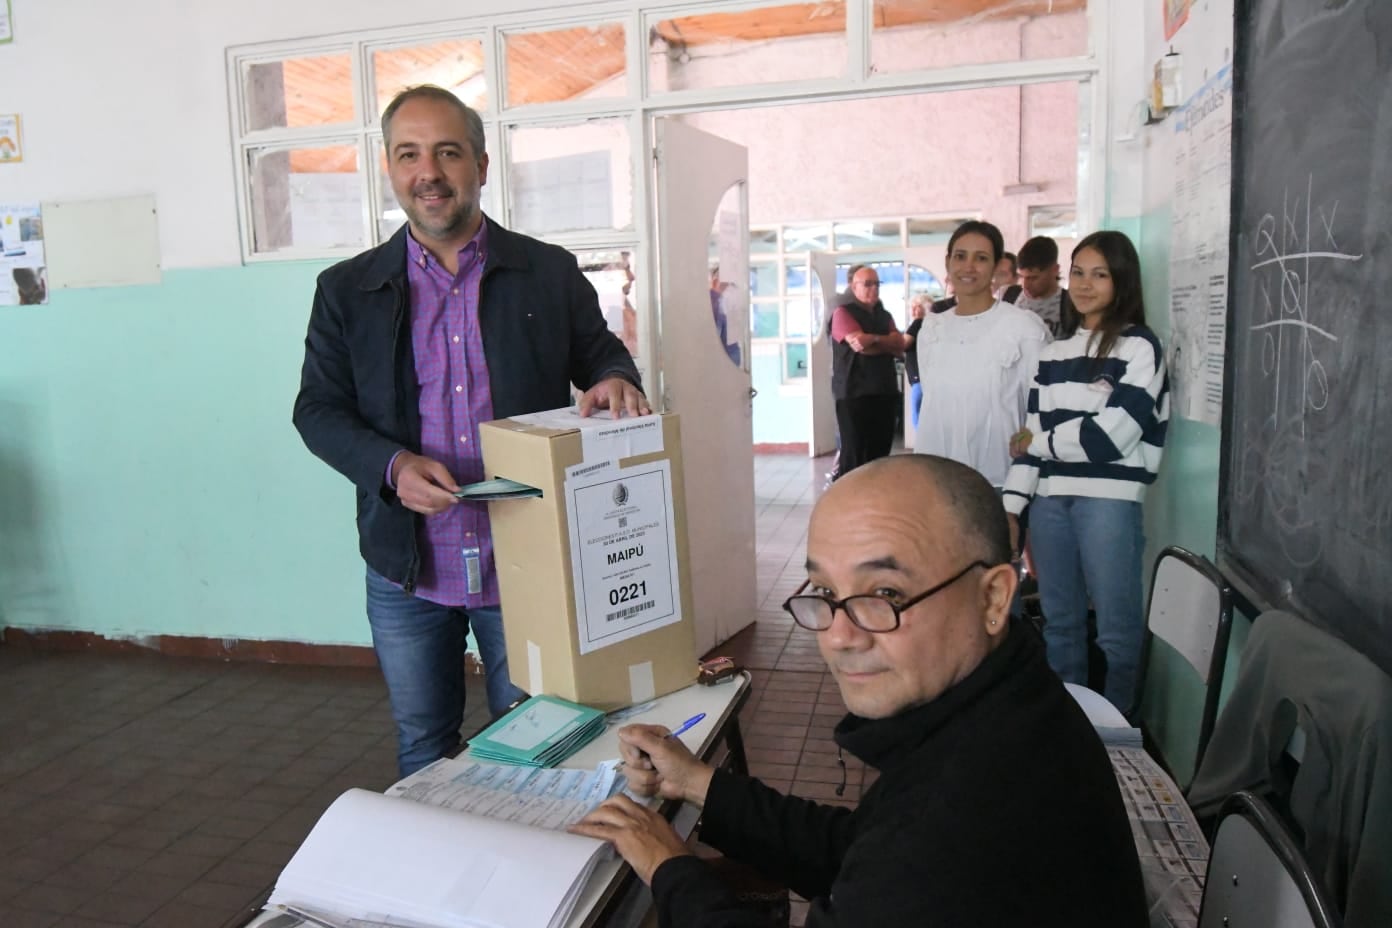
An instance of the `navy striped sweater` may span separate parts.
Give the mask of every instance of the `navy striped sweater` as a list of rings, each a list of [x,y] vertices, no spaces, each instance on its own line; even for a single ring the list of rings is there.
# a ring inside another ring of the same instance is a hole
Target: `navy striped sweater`
[[[1100,362],[1087,354],[1092,333],[1081,328],[1072,337],[1054,342],[1042,350],[1035,380],[1028,397],[1026,427],[1034,436],[1026,454],[1013,460],[1004,488],[1004,504],[1009,512],[1019,514],[1034,495],[1073,496],[1142,501],[1147,486],[1156,480],[1169,419],[1169,384],[1160,341],[1146,326],[1131,326],[1120,333],[1107,358]]]

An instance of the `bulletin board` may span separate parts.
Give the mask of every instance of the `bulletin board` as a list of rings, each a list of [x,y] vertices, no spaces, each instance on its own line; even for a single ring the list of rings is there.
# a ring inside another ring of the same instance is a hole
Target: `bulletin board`
[[[153,194],[107,199],[49,202],[42,203],[49,286],[54,289],[153,284],[161,282],[160,254],[156,202]]]

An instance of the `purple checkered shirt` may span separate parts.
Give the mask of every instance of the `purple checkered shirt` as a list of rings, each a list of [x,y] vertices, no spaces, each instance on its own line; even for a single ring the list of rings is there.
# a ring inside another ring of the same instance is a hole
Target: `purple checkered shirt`
[[[416,374],[420,385],[421,453],[444,464],[461,486],[485,478],[479,442],[479,424],[494,419],[488,372],[478,315],[480,285],[486,250],[486,221],[473,239],[458,252],[458,274],[452,276],[408,233],[407,252],[411,328]],[[443,605],[473,607],[498,605],[499,598],[487,504],[464,502],[424,519],[418,537],[421,561],[414,595]],[[480,548],[481,591],[469,594],[464,550]]]

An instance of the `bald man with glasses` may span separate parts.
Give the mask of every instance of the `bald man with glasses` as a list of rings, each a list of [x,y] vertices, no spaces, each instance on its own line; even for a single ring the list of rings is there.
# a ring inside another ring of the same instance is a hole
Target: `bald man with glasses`
[[[850,713],[834,728],[837,745],[881,772],[854,810],[784,795],[752,779],[704,766],[661,727],[629,725],[618,733],[632,791],[686,801],[703,808],[701,839],[810,899],[806,926],[976,925],[1123,928],[1147,924],[1141,876],[1127,817],[1105,748],[1085,716],[1048,666],[1038,634],[1008,616],[1017,578],[1009,563],[1009,533],[994,488],[965,465],[927,455],[903,455],[870,463],[833,485],[814,509],[808,537],[808,582],[784,606],[800,627],[812,631]],[[656,812],[621,795],[601,806],[573,830],[611,841],[652,890],[662,928],[735,928],[760,924]]]

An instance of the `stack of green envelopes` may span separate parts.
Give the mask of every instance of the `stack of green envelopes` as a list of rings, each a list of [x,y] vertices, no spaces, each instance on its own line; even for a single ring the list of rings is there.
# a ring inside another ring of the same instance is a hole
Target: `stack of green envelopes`
[[[502,763],[539,767],[551,767],[561,762],[605,730],[605,712],[551,696],[533,696],[494,723],[469,742],[469,754],[474,758]]]

